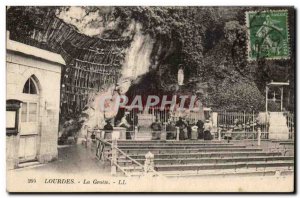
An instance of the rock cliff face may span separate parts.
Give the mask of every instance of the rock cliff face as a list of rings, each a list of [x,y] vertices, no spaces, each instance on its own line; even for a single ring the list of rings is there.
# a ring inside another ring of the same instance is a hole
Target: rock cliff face
[[[117,88],[117,94],[133,95],[138,94],[163,94],[186,93],[197,94],[204,105],[211,106],[215,109],[246,110],[261,110],[263,107],[265,83],[271,80],[278,81],[285,81],[289,80],[292,85],[285,93],[285,98],[289,97],[289,101],[285,101],[293,110],[294,86],[294,14],[293,9],[289,9],[289,17],[291,56],[290,60],[276,60],[272,61],[260,60],[253,62],[248,62],[246,57],[247,35],[247,29],[245,23],[245,11],[255,8],[246,8],[232,7],[228,8],[170,7],[56,7],[52,8],[36,7],[9,7],[8,12],[8,28],[15,39],[24,42],[28,42],[27,38],[31,38],[29,44],[44,48],[61,53],[68,64],[63,73],[62,90],[66,87],[67,92],[63,92],[67,99],[62,101],[62,106],[65,101],[68,116],[76,115],[80,112],[88,112],[87,109],[94,108],[94,103],[101,94],[110,93]],[[72,71],[79,70],[88,73],[99,72],[92,77],[87,74],[88,82],[72,81],[73,77],[68,74],[68,67]],[[177,83],[177,74],[180,67],[184,72],[184,84],[179,91]],[[72,96],[67,94],[77,86],[81,89],[76,89]],[[58,21],[63,22],[58,27]],[[102,69],[102,67],[114,69]],[[83,61],[78,64],[78,60]],[[77,93],[82,93],[79,97]],[[56,27],[52,29],[48,27]]]

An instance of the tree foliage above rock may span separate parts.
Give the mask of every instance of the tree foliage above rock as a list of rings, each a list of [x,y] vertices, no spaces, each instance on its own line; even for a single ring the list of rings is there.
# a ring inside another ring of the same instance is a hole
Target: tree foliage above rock
[[[202,87],[196,87],[201,82],[208,82],[208,95],[201,99],[209,106],[216,106],[220,109],[245,109],[254,108],[261,111],[264,98],[264,91],[266,83],[272,81],[290,81],[291,85],[285,94],[291,97],[290,109],[293,109],[294,87],[294,68],[295,62],[294,55],[294,9],[288,9],[289,13],[290,40],[291,58],[287,60],[267,60],[263,59],[251,62],[247,61],[247,28],[245,22],[245,11],[254,9],[259,11],[263,8],[239,7],[137,7],[79,7],[82,11],[80,15],[73,18],[67,15],[69,7],[10,7],[7,12],[7,28],[14,34],[21,36],[29,36],[34,25],[48,17],[59,16],[75,27],[84,34],[87,28],[96,30],[87,32],[93,32],[93,36],[98,36],[112,38],[121,36],[133,20],[142,24],[142,30],[144,34],[149,34],[155,41],[152,56],[153,62],[158,60],[158,67],[153,67],[147,77],[149,86],[160,91],[176,92],[177,74],[179,67],[183,67],[185,74],[184,90],[194,92]],[[271,9],[283,9],[279,7]]]

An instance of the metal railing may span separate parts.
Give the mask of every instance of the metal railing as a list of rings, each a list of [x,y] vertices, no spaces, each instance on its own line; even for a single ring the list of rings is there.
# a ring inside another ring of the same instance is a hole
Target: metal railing
[[[216,112],[218,115],[217,122],[217,126],[223,129],[224,130],[228,130],[234,127],[238,128],[241,130],[248,132],[252,131],[252,132],[256,131],[256,128],[258,124],[257,121],[258,113],[252,112],[244,112],[246,111],[240,112],[220,111],[221,112]],[[260,124],[260,127],[262,131],[267,131],[267,123],[264,119]]]
[[[163,176],[163,175],[157,172],[154,168],[155,167],[149,167],[140,163],[136,160],[127,155],[125,152],[118,148],[117,143],[118,142],[115,138],[110,144],[110,142],[103,139],[97,137],[96,140],[97,145],[96,152],[96,156],[99,160],[103,160],[103,161],[107,160],[111,162],[111,172],[112,176],[117,174],[117,169],[121,170],[125,175],[130,177],[133,176],[143,176],[150,173],[152,177],[159,176]],[[129,163],[133,165],[134,170],[138,170],[141,174],[136,175],[133,173],[126,171],[126,167],[121,167],[123,166],[119,165],[120,159],[121,159],[127,163]],[[106,149],[109,148],[109,150]]]
[[[123,113],[124,111],[128,111],[129,113],[129,117],[132,121],[132,125],[137,127],[137,123],[135,123],[135,116],[143,115],[147,114],[148,115],[153,115],[151,116],[151,120],[153,123],[156,119],[161,123],[166,123],[170,120],[175,121],[175,122],[179,120],[179,117],[185,117],[185,119],[191,123],[194,123],[198,121],[199,120],[204,120],[204,116],[203,111],[201,115],[201,111],[194,111],[192,110],[187,114],[182,111],[176,111],[172,112],[168,109],[162,109],[159,107],[151,107],[146,111],[141,111],[137,109],[122,109]]]
[[[294,114],[290,112],[286,112],[285,115],[287,119],[287,125],[289,129],[289,139],[294,139],[294,134],[295,130],[294,123]]]
[[[262,132],[259,127],[258,130],[253,132],[232,132],[234,131],[221,132],[221,130],[219,130],[212,135],[219,141],[235,142],[235,144],[240,144],[244,146],[251,147],[258,147],[268,152],[278,152],[283,153],[281,154],[285,156],[288,155],[293,155],[294,153],[294,141],[292,140],[272,140],[264,139],[264,137],[266,137],[270,134],[267,132]],[[281,135],[282,134],[286,135],[286,133],[277,133],[277,135]]]
[[[151,134],[152,138],[152,140],[158,139],[163,140],[179,140],[179,131],[167,131],[163,130],[159,131],[148,130],[150,131],[145,130],[141,131],[136,130],[134,131],[126,131],[126,138],[120,140],[135,140],[139,133],[146,133],[144,132]],[[100,138],[104,140],[109,140],[113,139],[111,137],[114,130],[110,130],[97,129],[93,130],[88,130],[86,135],[85,138],[86,148],[87,146],[87,142],[89,142],[91,140],[96,140],[96,138]]]
[[[256,133],[258,126],[262,132],[262,134],[261,138],[264,139],[269,139],[269,123],[268,119],[269,115],[265,114],[265,112],[244,112],[246,111],[240,112],[221,111],[219,112],[214,112],[217,113],[217,119],[216,123],[217,127],[223,131],[227,131],[231,129],[233,129],[239,132],[245,132],[245,136],[248,132],[251,132]],[[288,138],[292,140],[293,138],[294,140],[294,114],[290,112],[284,112],[287,121],[286,125],[287,125],[289,131]]]

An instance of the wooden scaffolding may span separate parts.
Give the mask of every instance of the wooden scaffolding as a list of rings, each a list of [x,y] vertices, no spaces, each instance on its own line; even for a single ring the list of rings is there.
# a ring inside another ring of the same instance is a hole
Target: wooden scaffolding
[[[66,66],[62,68],[61,89],[61,114],[64,116],[70,115],[72,117],[81,112],[88,102],[90,94],[100,91],[105,86],[116,83],[120,75],[121,67],[121,63],[125,55],[125,50],[129,45],[131,41],[131,37],[124,37],[116,39],[107,39],[87,36],[80,33],[72,25],[68,24],[56,17],[45,17],[45,20],[38,23],[30,38],[10,38],[33,46],[34,46],[58,53],[60,53],[65,60]]]

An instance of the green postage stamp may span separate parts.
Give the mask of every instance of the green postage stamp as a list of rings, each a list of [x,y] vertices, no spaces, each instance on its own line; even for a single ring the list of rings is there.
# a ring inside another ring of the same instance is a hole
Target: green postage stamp
[[[286,10],[271,10],[269,11],[256,12],[254,11],[246,12],[246,19],[248,30],[248,60],[267,59],[288,59],[290,51],[289,46],[288,11]]]

